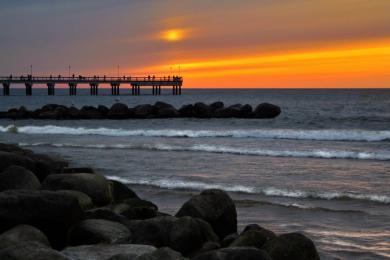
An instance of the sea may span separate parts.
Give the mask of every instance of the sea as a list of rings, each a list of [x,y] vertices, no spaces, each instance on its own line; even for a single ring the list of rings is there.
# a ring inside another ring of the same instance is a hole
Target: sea
[[[128,185],[142,197],[157,204],[161,212],[175,214],[184,202],[202,190],[215,188],[227,191],[236,203],[240,231],[247,224],[256,223],[277,233],[301,232],[312,239],[320,252],[321,259],[390,259],[390,90],[376,89],[184,89],[182,96],[174,96],[168,91],[159,96],[152,96],[149,90],[142,90],[142,96],[130,96],[128,90],[121,90],[121,96],[110,96],[108,90],[101,91],[99,96],[89,96],[88,89],[78,89],[78,96],[67,96],[67,90],[57,90],[56,96],[46,96],[46,89],[34,89],[33,96],[25,97],[23,89],[12,89],[10,97],[0,97],[0,110],[23,106],[29,109],[35,109],[49,103],[80,107],[87,105],[111,105],[117,101],[132,106],[163,101],[178,107],[184,104],[199,102],[209,103],[221,101],[228,105],[240,103],[255,106],[263,101],[281,106],[282,114],[274,119],[200,119],[192,118],[133,120],[71,120],[67,121],[35,120],[0,120],[0,142],[14,143],[37,152],[58,155],[70,160],[72,166],[89,166],[111,179],[120,181]],[[8,130],[15,123],[19,133],[12,133]]]

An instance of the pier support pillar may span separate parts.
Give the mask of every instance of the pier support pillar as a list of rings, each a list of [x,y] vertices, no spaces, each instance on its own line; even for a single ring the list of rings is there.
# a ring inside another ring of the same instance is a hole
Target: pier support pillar
[[[178,90],[178,94],[181,95],[182,93],[182,86],[181,85],[177,87],[180,88]]]
[[[3,87],[3,95],[5,96],[9,96],[10,94],[10,83],[2,83]]]
[[[158,95],[161,95],[161,86],[158,86]]]
[[[47,83],[48,91],[48,95],[50,96],[54,96],[55,94],[55,83]]]
[[[72,95],[77,95],[77,83],[69,83],[69,95],[74,96]]]
[[[93,95],[98,95],[98,85],[100,84],[96,83],[90,83],[90,94]]]
[[[32,94],[32,89],[33,83],[29,82],[27,82],[25,83],[26,91],[26,96],[31,96]]]
[[[120,83],[111,83],[111,91],[112,95],[119,95],[119,91]]]

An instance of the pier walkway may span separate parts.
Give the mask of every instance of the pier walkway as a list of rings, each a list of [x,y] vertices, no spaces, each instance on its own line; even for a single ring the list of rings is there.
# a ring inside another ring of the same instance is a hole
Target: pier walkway
[[[97,76],[89,77],[78,76],[64,77],[60,76],[54,77],[55,76],[44,77],[27,75],[29,76],[22,76],[18,77],[12,76],[0,77],[0,82],[3,87],[3,95],[9,97],[10,93],[11,84],[24,84],[27,96],[31,96],[34,84],[47,85],[48,95],[55,95],[55,86],[61,84],[69,86],[69,95],[77,95],[77,88],[79,85],[86,84],[90,86],[90,95],[98,95],[100,85],[109,85],[111,88],[111,95],[119,95],[120,87],[126,85],[131,86],[131,95],[141,95],[141,88],[152,88],[152,95],[161,95],[161,88],[168,88],[172,87],[172,95],[181,95],[182,91],[183,78],[178,76],[153,77],[155,76],[137,77],[126,76],[116,77]]]

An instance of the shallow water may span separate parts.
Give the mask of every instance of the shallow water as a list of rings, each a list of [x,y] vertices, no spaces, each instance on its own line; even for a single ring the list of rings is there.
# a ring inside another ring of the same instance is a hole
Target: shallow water
[[[226,104],[245,103],[255,105],[261,102],[268,102],[280,105],[283,111],[281,116],[272,120],[244,119],[168,119],[115,121],[109,120],[54,121],[24,120],[16,122],[19,134],[8,133],[9,126],[14,123],[9,120],[0,120],[0,141],[16,143],[39,152],[59,154],[72,161],[75,166],[91,166],[97,169],[100,173],[128,184],[144,197],[158,204],[162,212],[175,213],[183,202],[191,196],[206,188],[218,188],[227,190],[234,199],[238,208],[240,228],[249,223],[257,223],[278,232],[302,231],[314,240],[324,259],[386,259],[390,257],[390,90],[188,90],[181,96],[164,95],[159,97],[148,95],[135,97],[129,96],[112,97],[108,96],[91,97],[86,95],[74,97],[63,96],[47,97],[42,89],[29,98],[21,95],[1,97],[0,110],[22,105],[28,108],[35,108],[48,103],[56,103],[75,106],[105,104],[110,105],[117,100],[132,105],[147,103],[153,103],[159,100],[171,103],[176,106],[201,101],[208,103],[220,100]]]

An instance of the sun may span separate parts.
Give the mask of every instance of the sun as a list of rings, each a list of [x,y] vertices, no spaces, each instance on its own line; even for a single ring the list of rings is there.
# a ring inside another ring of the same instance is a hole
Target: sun
[[[178,29],[169,29],[171,30],[167,30],[163,32],[162,33],[162,39],[169,42],[175,42],[183,40],[185,35],[184,30]]]

